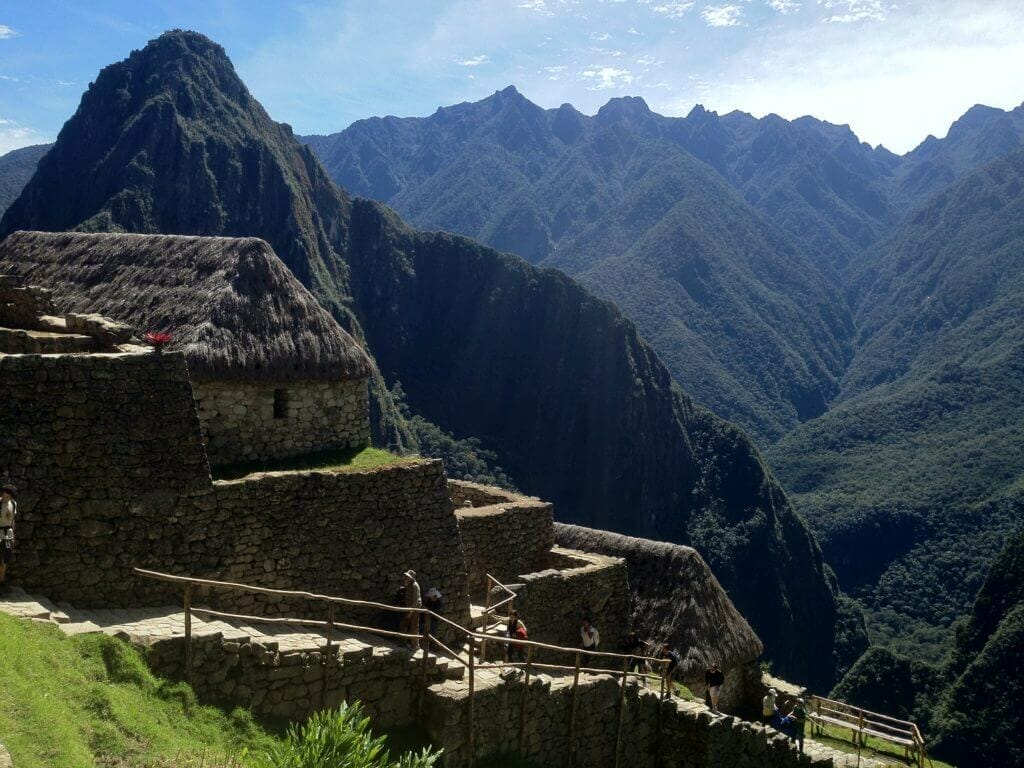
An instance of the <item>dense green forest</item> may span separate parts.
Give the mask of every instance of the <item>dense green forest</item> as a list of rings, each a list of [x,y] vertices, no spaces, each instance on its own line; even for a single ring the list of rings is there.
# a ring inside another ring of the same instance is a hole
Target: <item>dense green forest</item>
[[[864,654],[833,693],[862,706],[919,722],[932,743],[931,752],[958,765],[1017,766],[1024,764],[1024,744],[1020,738],[1024,728],[1024,576],[1024,529],[1012,536],[994,562],[975,601],[970,617],[959,626],[951,655],[936,663],[876,646]]]

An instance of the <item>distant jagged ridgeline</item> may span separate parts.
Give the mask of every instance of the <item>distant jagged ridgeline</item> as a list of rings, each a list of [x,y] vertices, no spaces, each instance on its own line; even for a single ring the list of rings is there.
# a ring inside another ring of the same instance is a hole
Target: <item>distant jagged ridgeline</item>
[[[699,546],[722,583],[763,640],[780,673],[822,688],[831,684],[836,600],[815,542],[741,431],[691,403],[635,328],[611,303],[594,297],[569,278],[450,234],[416,232],[382,204],[352,198],[332,183],[309,148],[300,144],[287,126],[273,122],[239,80],[222,48],[199,34],[171,31],[100,73],[0,225],[0,235],[22,230],[76,230],[245,236],[265,239],[289,269],[374,359],[380,372],[371,377],[371,412],[377,440],[401,433],[403,418],[385,390],[400,381],[412,410],[459,437],[476,437],[493,452],[521,490],[551,500],[565,521]]]

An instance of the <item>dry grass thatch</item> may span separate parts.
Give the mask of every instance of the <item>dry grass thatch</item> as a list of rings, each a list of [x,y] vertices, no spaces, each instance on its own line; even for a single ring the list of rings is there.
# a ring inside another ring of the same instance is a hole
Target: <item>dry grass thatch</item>
[[[174,336],[169,348],[184,351],[193,378],[211,380],[267,380],[349,379],[369,376],[372,364],[364,351],[279,260],[268,243],[258,238],[193,237],[158,235],[15,232],[0,243],[0,272],[20,276],[25,282],[50,288],[61,312],[97,312],[133,326],[140,335],[148,331],[168,331]]]
[[[560,546],[626,558],[633,599],[632,615],[634,626],[642,637],[669,642],[682,653],[682,678],[703,680],[703,674],[713,660],[726,669],[753,661],[763,652],[763,644],[732,602],[697,551],[690,547],[630,537],[609,532],[556,523],[555,539]]]

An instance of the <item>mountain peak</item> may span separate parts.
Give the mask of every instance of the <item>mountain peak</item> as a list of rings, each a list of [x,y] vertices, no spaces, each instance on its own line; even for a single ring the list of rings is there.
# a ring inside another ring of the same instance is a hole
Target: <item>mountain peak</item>
[[[653,114],[643,98],[635,96],[624,96],[610,99],[605,105],[600,108],[597,114],[597,119],[624,119],[647,118]]]

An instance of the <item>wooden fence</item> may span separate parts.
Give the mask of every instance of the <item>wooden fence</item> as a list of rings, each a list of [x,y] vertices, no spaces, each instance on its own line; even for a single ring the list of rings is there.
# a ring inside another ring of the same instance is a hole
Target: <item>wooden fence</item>
[[[666,674],[670,660],[572,648],[474,632],[426,608],[412,608],[301,591],[268,588],[251,585],[182,576],[137,568],[133,571],[140,577],[178,584],[183,587],[185,641],[184,656],[185,675],[188,683],[192,684],[192,614],[199,614],[232,620],[315,627],[322,630],[325,638],[321,701],[325,699],[328,687],[335,630],[341,629],[368,633],[399,640],[419,643],[423,652],[417,710],[421,717],[427,683],[428,661],[432,645],[443,652],[446,658],[467,668],[468,697],[467,702],[467,739],[471,766],[475,761],[475,734],[474,703],[477,672],[485,670],[518,668],[524,671],[524,687],[519,722],[519,752],[525,748],[525,720],[531,674],[538,670],[571,673],[573,677],[572,698],[569,726],[568,768],[573,768],[576,754],[576,719],[581,673],[610,675],[619,679],[620,689],[614,763],[615,768],[621,765],[620,749],[627,682],[630,675],[630,661],[637,660],[647,662],[651,669],[660,669],[660,698],[672,697],[671,683]],[[303,599],[326,604],[326,620],[265,617],[219,611],[193,605],[193,597],[199,589],[242,592]],[[335,609],[339,605],[421,617],[421,633],[410,633],[335,621]],[[483,654],[478,664],[474,647],[475,641],[511,645],[525,652],[525,660],[520,662],[487,663]],[[451,628],[456,639],[455,645],[465,647],[464,653],[448,646],[430,632],[431,618]],[[533,661],[534,650],[554,652],[573,658],[573,664],[542,663]],[[609,663],[609,668],[597,668],[593,664]],[[661,711],[659,707],[658,734],[660,740]],[[498,605],[510,604],[511,600],[507,598]]]
[[[814,695],[811,699],[811,710],[808,717],[820,733],[821,727],[826,724],[850,730],[854,741],[859,747],[864,745],[866,737],[870,736],[902,747],[908,760],[912,759],[920,768],[924,768],[926,757],[925,743],[918,726],[914,723],[867,710],[842,702]]]

